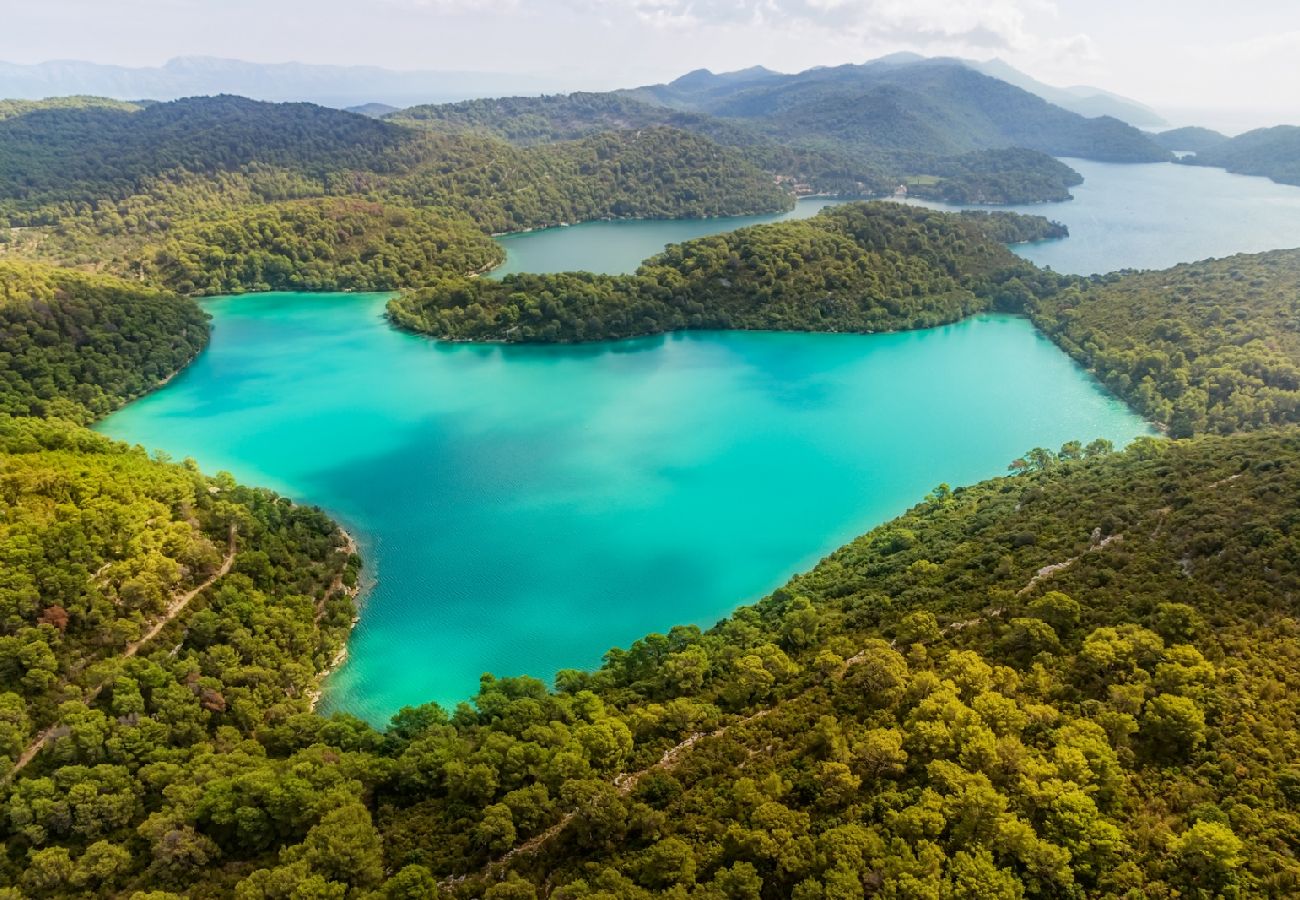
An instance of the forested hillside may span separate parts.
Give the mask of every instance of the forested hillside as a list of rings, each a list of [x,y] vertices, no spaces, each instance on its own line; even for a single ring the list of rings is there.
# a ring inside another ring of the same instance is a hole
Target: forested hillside
[[[261,788],[288,799],[295,783],[257,767],[267,751],[247,739],[255,730],[307,715],[318,675],[335,656],[350,626],[357,561],[328,517],[264,491],[237,486],[228,476],[208,480],[193,467],[162,462],[72,425],[0,417],[0,601],[4,621],[0,635],[0,737],[3,777],[4,880],[31,896],[110,895],[132,883],[174,887],[184,875],[223,864],[215,823],[234,819],[203,798],[204,785],[242,771],[263,779]],[[303,819],[318,816],[320,805],[349,794],[349,783],[336,781],[332,792],[321,782],[301,787],[292,802]],[[241,827],[273,842],[276,826],[240,812]],[[366,818],[353,791],[350,802],[333,811],[336,822],[350,810]]]
[[[425,284],[442,277],[478,273],[496,266],[505,259],[503,249],[465,217],[440,215],[431,211],[354,199],[302,200],[259,206],[230,216],[185,222],[172,229],[164,246],[144,248],[138,265],[152,280],[184,294],[213,294],[255,290],[389,290]]]
[[[1152,139],[1161,146],[1172,151],[1188,151],[1199,153],[1224,143],[1229,140],[1227,136],[1211,129],[1200,127],[1184,127],[1166,131],[1153,135]]]
[[[1001,241],[1060,236],[1063,230],[1044,219],[1002,214],[946,214],[893,203],[859,203],[831,207],[809,220],[762,225],[673,245],[627,277],[572,273],[508,276],[502,280],[452,279],[422,290],[407,292],[389,303],[390,316],[398,325],[453,340],[552,341],[600,340],[684,329],[728,328],[866,332],[925,327],[955,321],[977,311],[993,308],[1019,309],[1029,292],[1023,281],[1055,280],[1005,249]]]
[[[957,150],[925,133],[900,141],[910,126],[901,124],[910,114],[901,109],[888,110],[873,129],[852,128],[834,137],[800,130],[779,134],[750,119],[718,117],[640,101],[627,93],[614,92],[465,101],[461,103],[415,107],[392,114],[387,119],[445,133],[490,135],[525,146],[575,139],[593,133],[667,126],[696,133],[741,150],[756,164],[805,190],[854,196],[876,196],[890,193],[902,182],[918,197],[968,203],[1024,203],[1069,199],[1069,189],[1083,180],[1074,170],[1039,151],[1017,149],[998,142],[963,144]],[[835,101],[843,107],[837,115],[850,115],[860,101],[848,95]]]
[[[1285,125],[1255,130],[1204,148],[1182,162],[1190,164],[1219,167],[1238,174],[1263,176],[1284,184],[1300,185],[1300,126]]]
[[[105,415],[123,403],[153,389],[190,361],[206,344],[208,333],[207,317],[192,300],[108,276],[91,275],[42,265],[0,261],[0,414],[62,417],[84,423]]]
[[[1300,438],[1293,432],[1140,444],[1116,456],[1102,443],[1026,454],[1015,477],[954,490],[941,486],[911,512],[855,541],[765,600],[706,632],[682,627],[610,653],[600,672],[561,674],[555,695],[531,679],[485,679],[473,707],[405,709],[384,737],[355,720],[308,715],[303,696],[351,613],[330,572],[352,577],[331,530],[316,514],[58,426],[16,421],[3,427],[8,588],[23,625],[6,637],[14,689],[4,700],[9,755],[16,758],[57,696],[59,730],[12,784],[4,804],[8,876],[32,897],[155,889],[205,896],[438,896],[533,897],[839,897],[878,893],[932,897],[1290,895],[1300,884],[1293,843],[1300,750],[1292,739],[1295,626],[1286,598],[1298,588],[1300,553],[1289,499],[1300,490]],[[234,564],[129,661],[113,661],[133,631],[94,648],[106,661],[79,669],[71,649],[92,615],[122,616],[114,595],[155,613],[170,591],[205,584],[224,553]],[[100,515],[50,534],[67,491]],[[124,555],[113,534],[137,534],[151,556]],[[62,587],[36,602],[24,583],[54,577]],[[320,633],[312,625],[320,598],[329,597]]]
[[[1205,432],[1225,433],[1282,424],[1300,424],[1300,251],[1278,251],[1181,265],[1165,271],[1108,275],[1087,281],[1073,281],[1067,289],[1046,297],[1031,307],[1034,323],[1066,351],[1097,374],[1109,388],[1147,416],[1166,425],[1175,438]]]
[[[265,104],[229,96],[136,106],[96,104],[42,105],[0,120],[0,213],[22,231],[0,230],[0,251],[149,278],[181,290],[262,289],[268,285],[389,286],[425,283],[433,273],[476,271],[493,261],[484,234],[593,219],[735,215],[788,209],[793,196],[738,149],[721,146],[704,136],[669,128],[587,135],[578,140],[525,149],[485,136],[436,134],[306,104]],[[365,202],[293,205],[286,202],[343,198]],[[412,253],[413,241],[431,246]]]

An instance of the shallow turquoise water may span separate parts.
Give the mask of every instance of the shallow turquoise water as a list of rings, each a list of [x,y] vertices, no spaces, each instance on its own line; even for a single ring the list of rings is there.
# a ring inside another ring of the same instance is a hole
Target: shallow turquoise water
[[[1017,253],[1063,273],[1090,274],[1129,268],[1161,268],[1210,257],[1300,246],[1300,188],[1276,184],[1263,178],[1234,175],[1221,170],[1171,164],[1115,164],[1066,159],[1085,179],[1071,201],[1004,208],[1048,217],[1070,226],[1070,238],[1017,247]],[[500,238],[508,254],[506,263],[492,274],[497,276],[520,271],[546,272],[584,269],[599,272],[633,271],[641,260],[662,250],[666,244],[757,223],[813,215],[829,201],[807,197],[792,212],[779,216],[705,220],[597,222]],[[932,208],[949,208],[938,204],[924,203]]]
[[[710,624],[742,602],[755,600],[848,539],[911,505],[940,481],[963,485],[1002,472],[1008,461],[1029,447],[1106,436],[1120,444],[1147,429],[1021,318],[986,316],[931,331],[871,336],[750,333],[697,333],[581,347],[450,346],[391,330],[382,319],[383,295],[271,294],[215,299],[211,348],[165,388],[102,422],[102,432],[220,469],[330,510],[359,536],[375,585],[352,639],[350,660],[327,684],[326,704],[382,723],[401,706],[431,699],[451,704],[474,693],[480,673],[551,675],[559,668],[596,666],[605,650],[681,622]]]

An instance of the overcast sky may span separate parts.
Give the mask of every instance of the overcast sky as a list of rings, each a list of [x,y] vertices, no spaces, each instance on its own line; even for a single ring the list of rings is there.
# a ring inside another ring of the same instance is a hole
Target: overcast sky
[[[1300,121],[1300,0],[921,0],[367,0],[1,0],[0,60],[27,63],[66,58],[131,65],[157,65],[176,55],[206,54],[251,60],[380,65],[393,68],[524,72],[557,76],[567,88],[604,88],[665,80],[694,68],[731,69],[761,64],[783,71],[862,60],[899,50],[980,58],[1000,57],[1052,84],[1095,84],[1155,105],[1174,119],[1194,119],[1203,111],[1240,109],[1243,120]]]

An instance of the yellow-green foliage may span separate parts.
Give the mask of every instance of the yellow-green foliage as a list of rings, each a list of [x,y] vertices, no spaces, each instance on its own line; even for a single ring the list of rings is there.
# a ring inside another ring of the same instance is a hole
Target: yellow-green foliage
[[[1079,282],[1031,307],[1034,322],[1076,359],[1096,372],[1106,385],[1147,415],[1168,425],[1174,437],[1206,432],[1229,433],[1237,430],[1300,422],[1300,251],[1278,251],[1181,265],[1164,271],[1112,275]]]
[[[243,207],[222,217],[187,221],[173,229],[164,245],[143,250],[150,279],[184,293],[214,294],[254,290],[387,290],[424,284],[442,277],[478,273],[499,264],[505,256],[499,245],[466,219],[354,199],[294,201],[266,206]]]

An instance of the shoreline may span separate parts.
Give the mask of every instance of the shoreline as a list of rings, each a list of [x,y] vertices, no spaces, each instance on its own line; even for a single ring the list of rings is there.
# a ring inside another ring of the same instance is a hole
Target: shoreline
[[[354,603],[353,615],[339,647],[327,665],[315,675],[312,685],[306,693],[310,711],[315,713],[320,702],[323,698],[325,681],[345,663],[348,657],[351,634],[361,619],[361,603],[359,599],[364,590],[368,591],[373,585],[364,585],[360,577],[353,586],[343,585],[341,572],[331,584],[318,607],[316,623],[318,625],[328,599],[338,593],[350,598]],[[343,545],[335,548],[336,552],[360,556],[358,542],[349,530],[336,523],[337,531],[343,538]]]

